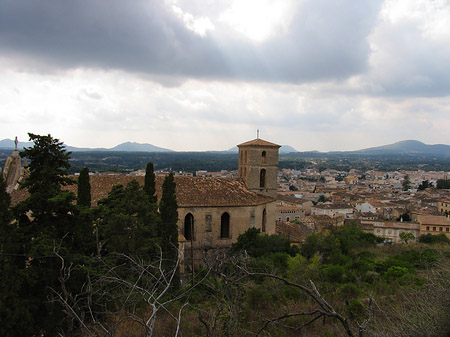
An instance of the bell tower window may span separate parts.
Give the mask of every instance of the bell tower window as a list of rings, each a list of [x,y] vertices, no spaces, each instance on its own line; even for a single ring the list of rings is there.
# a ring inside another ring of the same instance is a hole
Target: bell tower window
[[[266,226],[267,218],[266,209],[264,209],[262,215],[262,221],[261,228],[261,232],[266,232]]]
[[[260,188],[264,188],[266,184],[266,170],[264,169],[263,168],[260,172]]]

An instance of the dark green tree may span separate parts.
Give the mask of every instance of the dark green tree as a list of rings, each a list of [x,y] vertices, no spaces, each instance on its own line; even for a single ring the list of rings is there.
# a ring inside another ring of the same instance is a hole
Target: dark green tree
[[[255,228],[250,228],[239,236],[236,242],[232,244],[231,251],[237,253],[244,250],[252,257],[258,257],[265,256],[277,253],[284,253],[294,255],[299,252],[298,248],[291,245],[289,240],[278,235],[269,235],[261,233],[259,229]]]
[[[437,182],[437,186],[436,184],[437,189],[450,189],[450,179],[438,179]]]
[[[403,189],[404,191],[408,191],[410,188],[410,179],[408,175],[406,175],[405,174],[404,179],[402,183]]]
[[[421,191],[427,189],[425,188],[433,187],[432,183],[431,183],[427,180],[425,180],[419,185],[418,190]]]
[[[178,206],[176,198],[176,185],[173,173],[170,173],[165,179],[162,188],[162,194],[159,207],[160,211],[161,221],[158,232],[161,240],[161,245],[167,264],[168,269],[172,269],[174,264],[178,258],[178,229],[177,225],[178,217]],[[177,273],[177,277],[174,280],[174,286],[178,288],[179,282],[179,276]]]
[[[329,199],[324,196],[326,195],[321,194],[319,197],[318,202],[320,202],[324,203],[330,201]]]
[[[7,186],[2,173],[0,173],[0,238],[1,242],[3,241],[10,228],[10,224],[12,217],[10,210],[10,204],[11,200],[10,196],[6,191]],[[0,249],[4,246],[2,245]]]
[[[107,198],[100,200],[97,212],[98,223],[100,234],[100,240],[104,246],[104,254],[117,253],[129,255],[138,255],[148,259],[156,251],[156,229],[159,222],[159,218],[157,213],[156,204],[150,203],[148,196],[136,180],[132,180],[125,188],[121,185],[114,185]]]
[[[71,152],[67,152],[63,143],[49,135],[42,136],[29,133],[29,140],[34,142],[34,147],[26,148],[20,153],[20,157],[27,157],[30,161],[28,168],[29,174],[20,187],[27,189],[31,196],[51,198],[61,192],[61,186],[69,185],[75,182],[68,176],[70,165],[69,161]],[[46,211],[45,207],[41,211]],[[36,212],[34,215],[37,216]]]
[[[91,205],[91,189],[89,175],[89,170],[87,166],[80,171],[80,174],[78,178],[78,186],[77,201],[77,205],[81,206],[90,207]]]
[[[34,145],[20,153],[21,157],[26,157],[30,162],[28,166],[28,175],[20,187],[28,191],[29,197],[15,206],[14,212],[17,222],[11,234],[17,244],[15,253],[14,263],[11,267],[16,275],[20,275],[22,282],[18,291],[24,306],[28,312],[28,322],[19,324],[20,328],[14,332],[18,335],[55,335],[60,324],[64,325],[62,310],[53,303],[53,290],[60,286],[59,278],[61,264],[54,252],[66,257],[66,263],[78,264],[86,253],[86,238],[92,234],[89,228],[80,225],[77,208],[74,204],[75,197],[73,193],[63,190],[63,186],[74,183],[68,176],[70,152],[67,152],[62,142],[50,136],[41,136],[30,133],[29,136]],[[82,284],[77,284],[74,280],[69,291],[78,292]],[[74,277],[77,272],[73,271]]]
[[[450,240],[446,235],[442,233],[443,234],[434,235],[429,233],[427,234],[420,235],[418,241],[422,243],[427,243],[436,244],[443,243],[450,244]]]
[[[146,170],[144,186],[144,190],[147,194],[149,196],[150,202],[155,203],[157,202],[156,190],[155,183],[155,179],[154,166],[152,162],[148,162],[150,163],[147,163]]]
[[[402,231],[399,235],[401,240],[408,244],[409,241],[411,241],[415,240],[415,237],[413,233],[409,232]]]
[[[28,308],[24,305],[24,301],[20,293],[22,282],[20,271],[16,266],[15,261],[17,259],[18,247],[11,222],[12,216],[10,209],[10,196],[6,191],[7,186],[0,171],[0,322],[0,335],[5,337],[12,336],[19,336],[14,331],[21,331],[25,333],[26,329],[21,328],[21,324],[29,324],[32,320]]]
[[[408,212],[406,212],[402,214],[397,218],[397,221],[411,221],[411,218]]]

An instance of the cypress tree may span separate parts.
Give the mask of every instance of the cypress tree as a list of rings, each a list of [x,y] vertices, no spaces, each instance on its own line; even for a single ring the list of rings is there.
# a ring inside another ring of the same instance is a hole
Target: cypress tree
[[[152,162],[148,162],[146,168],[145,180],[143,189],[147,194],[149,196],[150,202],[155,203],[157,202],[157,198],[156,194],[155,179],[154,166]]]
[[[87,166],[80,171],[80,174],[78,180],[77,205],[81,206],[90,207],[91,205],[91,187],[90,185],[89,170]]]
[[[28,302],[24,299],[21,291],[23,286],[23,278],[20,274],[20,267],[16,260],[21,260],[18,256],[20,253],[20,245],[15,235],[14,226],[11,225],[12,215],[10,209],[10,196],[6,191],[7,186],[0,171],[0,322],[0,336],[11,337],[33,332],[31,330],[27,330],[26,326],[32,324],[33,318],[31,317],[30,310],[27,306]]]
[[[178,230],[177,226],[178,216],[176,196],[176,184],[174,181],[174,176],[171,172],[165,179],[162,188],[162,193],[159,210],[160,210],[161,221],[159,233],[161,240],[161,244],[165,258],[167,261],[167,266],[169,270],[174,267],[175,264],[178,257]],[[174,280],[174,285],[176,288],[179,284],[179,274],[177,270],[177,274]]]

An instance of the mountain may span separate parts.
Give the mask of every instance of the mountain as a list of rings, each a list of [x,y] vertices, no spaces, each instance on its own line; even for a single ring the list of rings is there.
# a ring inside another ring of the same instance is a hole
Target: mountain
[[[141,152],[173,152],[175,151],[155,146],[151,144],[144,144],[133,142],[126,142],[109,149],[111,151],[120,151]]]
[[[369,148],[352,152],[363,154],[424,154],[439,155],[450,156],[450,146],[442,144],[428,145],[416,140],[406,140],[383,146]]]
[[[292,147],[288,145],[282,145],[280,149],[279,150],[280,153],[287,153],[298,152],[297,150]]]
[[[4,140],[0,140],[0,148],[14,149],[15,147],[15,143],[13,140],[9,139],[2,139]],[[20,142],[19,140],[18,145],[18,149],[20,150],[24,148],[24,147],[28,147],[33,146],[33,142]]]
[[[299,152],[296,150],[292,147],[288,145],[282,145],[279,150],[279,153],[286,153]],[[238,152],[238,148],[236,145],[235,147],[229,149],[229,150],[223,152],[233,152],[237,153]]]
[[[368,148],[355,151],[338,151],[328,152],[328,154],[350,153],[361,154],[381,155],[390,154],[424,154],[450,157],[450,145],[440,144],[428,145],[416,140],[404,140],[392,144],[381,146]],[[175,152],[172,150],[158,147],[151,144],[131,142],[126,142],[111,148],[79,148],[66,145],[67,150],[72,152],[81,151],[107,151],[140,152]],[[0,140],[0,148],[9,149],[14,149],[15,145],[13,140],[8,139]],[[299,152],[289,145],[283,145],[278,152],[284,154],[291,153],[297,153]],[[19,151],[26,147],[34,146],[32,142],[19,142],[18,145]],[[217,152],[230,153],[236,153],[239,151],[237,146],[225,151],[219,151]],[[313,153],[321,153],[316,151],[307,151]]]
[[[173,152],[172,150],[159,147],[155,146],[151,144],[144,144],[133,142],[126,142],[109,149],[105,148],[80,148],[66,145],[66,149],[73,152],[76,151],[113,151],[136,152]],[[15,149],[15,144],[13,140],[8,139],[0,140],[0,148],[11,149]],[[25,147],[29,147],[33,146],[33,142],[18,142],[18,147],[19,151]]]

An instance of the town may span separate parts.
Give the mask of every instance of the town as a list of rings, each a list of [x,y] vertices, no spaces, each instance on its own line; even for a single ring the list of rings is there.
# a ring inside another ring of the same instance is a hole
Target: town
[[[401,329],[409,329],[408,317],[415,314],[422,319],[438,310],[442,318],[432,331],[437,336],[447,332],[448,300],[442,294],[448,287],[448,246],[450,242],[450,194],[448,172],[416,171],[341,170],[310,166],[300,169],[279,168],[279,145],[257,138],[238,145],[238,170],[212,172],[202,169],[195,172],[156,170],[150,161],[144,170],[127,170],[123,172],[90,172],[87,166],[74,175],[69,175],[70,154],[58,139],[29,133],[35,145],[19,152],[17,138],[11,155],[6,159],[0,181],[1,221],[0,243],[2,283],[1,301],[16,306],[25,301],[37,301],[38,306],[14,311],[0,309],[13,318],[1,328],[7,335],[15,336],[17,331],[45,331],[44,335],[54,335],[57,329],[95,336],[129,334],[132,324],[139,326],[133,336],[175,335],[182,329],[192,337],[206,330],[206,336],[240,336],[246,331],[276,331],[292,337],[302,328],[308,335],[321,335],[324,328],[312,323],[321,317],[331,336],[358,335],[378,336],[388,326],[392,332],[400,325],[389,323],[385,315],[400,322]],[[30,310],[27,328],[18,328],[22,310]],[[292,325],[268,326],[292,316],[301,316]],[[48,322],[38,319],[44,311],[61,318]],[[402,312],[406,298],[421,304]],[[214,321],[221,321],[225,330],[220,334]],[[426,325],[413,328],[417,331],[430,328]]]
[[[278,169],[277,179],[276,232],[288,238],[291,242],[299,244],[312,232],[318,231],[352,222],[359,224],[365,231],[383,238],[390,243],[405,243],[400,236],[401,232],[411,233],[414,237],[411,241],[415,241],[423,234],[444,234],[450,238],[450,188],[437,188],[449,179],[450,173],[442,171],[423,171],[425,170],[383,172],[374,170],[362,171],[352,169],[347,172],[330,169],[307,168],[305,169]],[[176,176],[197,177],[238,178],[238,170],[212,172],[198,170],[194,172],[175,171]],[[127,174],[133,176],[143,176],[146,170],[137,170]],[[163,170],[155,172],[160,175],[167,175],[168,171]]]

